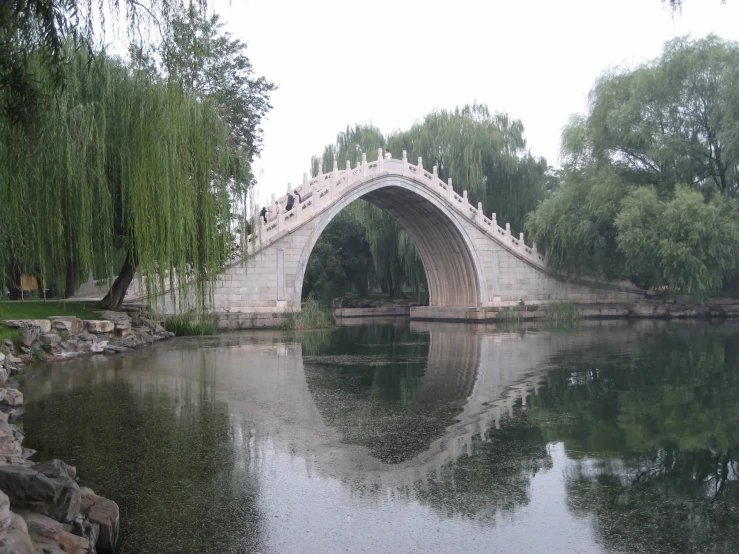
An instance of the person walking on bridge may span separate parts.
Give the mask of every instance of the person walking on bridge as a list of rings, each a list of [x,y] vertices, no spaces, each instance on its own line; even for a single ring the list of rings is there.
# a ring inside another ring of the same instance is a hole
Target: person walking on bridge
[[[294,204],[294,196],[289,192],[288,191],[287,196],[286,211],[290,211],[293,208]]]
[[[260,216],[262,217],[265,224],[267,223],[267,208],[263,206],[260,212]]]

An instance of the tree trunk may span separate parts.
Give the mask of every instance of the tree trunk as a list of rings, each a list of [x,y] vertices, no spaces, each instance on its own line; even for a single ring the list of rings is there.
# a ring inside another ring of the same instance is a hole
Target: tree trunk
[[[13,260],[11,255],[10,269],[6,283],[6,285],[9,291],[9,300],[17,300],[21,299],[21,289],[22,285],[21,280],[21,271],[19,265]]]
[[[111,288],[106,295],[100,302],[100,307],[107,310],[117,310],[123,301],[129,286],[133,279],[136,270],[136,266],[131,260],[130,252],[127,256],[118,276],[114,282]]]
[[[69,298],[73,296],[75,292],[76,279],[74,261],[68,258],[66,270],[65,291],[65,298]]]

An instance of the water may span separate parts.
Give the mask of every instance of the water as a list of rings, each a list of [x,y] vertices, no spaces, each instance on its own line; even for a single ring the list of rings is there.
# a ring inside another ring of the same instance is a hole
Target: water
[[[132,355],[83,360],[29,369],[24,385],[26,446],[40,450],[37,458],[59,457],[77,466],[81,483],[120,503],[121,519],[120,553],[140,553],[529,552],[736,552],[739,548],[739,463],[739,326],[694,323],[606,322],[584,325],[575,330],[521,329],[496,330],[492,327],[401,322],[397,325],[348,327],[299,335],[276,332],[237,333],[199,339],[178,339]]]

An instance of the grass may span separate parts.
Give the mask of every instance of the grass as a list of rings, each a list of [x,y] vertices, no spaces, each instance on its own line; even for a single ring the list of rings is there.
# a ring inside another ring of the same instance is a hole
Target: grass
[[[514,325],[522,324],[524,320],[521,310],[514,310],[509,307],[503,307],[497,313],[496,318],[496,322],[505,324]]]
[[[14,344],[17,348],[22,342],[22,336],[20,331],[4,326],[0,325],[0,343],[5,339],[10,339]]]
[[[183,314],[171,317],[164,321],[163,325],[166,330],[174,333],[178,336],[199,336],[211,334],[215,334],[217,329],[216,324],[214,319],[203,315],[203,319],[199,321],[192,316]]]
[[[303,303],[301,312],[292,314],[288,314],[283,325],[283,329],[294,330],[313,329],[328,328],[333,327],[333,320],[329,311],[320,307],[319,303],[314,298],[309,298]]]
[[[92,320],[98,320],[102,318],[98,312],[100,309],[95,302],[77,302],[49,301],[45,302],[38,300],[21,302],[15,301],[4,301],[0,302],[0,320],[27,319],[43,319],[53,316],[75,316],[81,319]]]
[[[578,308],[576,304],[571,302],[566,302],[562,303],[557,303],[549,304],[546,312],[542,319],[545,321],[557,323],[570,323],[580,321],[582,318],[582,313]]]

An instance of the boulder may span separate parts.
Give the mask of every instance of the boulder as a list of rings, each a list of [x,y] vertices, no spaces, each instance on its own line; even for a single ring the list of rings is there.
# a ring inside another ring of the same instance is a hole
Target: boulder
[[[6,535],[9,528],[11,524],[12,520],[10,509],[10,501],[7,495],[0,490],[0,538],[2,538]]]
[[[128,314],[123,312],[107,311],[101,312],[101,317],[106,320],[112,321],[115,325],[128,323],[130,326],[131,318]]]
[[[3,366],[6,358],[4,353],[0,352],[0,366]]]
[[[119,509],[116,503],[103,497],[98,496],[89,488],[83,487],[80,489],[82,494],[81,507],[81,513],[86,516],[91,523],[99,525],[99,537],[96,546],[98,553],[103,554],[110,554],[114,553],[117,540],[119,525]]]
[[[77,350],[78,340],[69,338],[71,339],[69,339],[60,343],[60,344],[62,348],[68,352],[76,352]]]
[[[103,340],[92,344],[90,348],[90,352],[93,353],[103,353],[108,343],[108,341],[107,340]]]
[[[86,327],[85,321],[73,316],[54,316],[48,318],[51,322],[53,328],[59,332],[65,331],[71,335],[75,335],[84,331]]]
[[[12,388],[0,388],[0,406],[14,407],[23,406],[23,394],[19,390]]]
[[[5,535],[0,541],[0,554],[44,554],[40,548],[32,543],[28,531],[27,526],[23,518],[11,512],[11,523]]]
[[[108,343],[108,348],[115,347],[123,347],[129,349],[133,349],[137,347],[139,343],[132,336],[127,338],[110,340]]]
[[[87,332],[97,334],[104,333],[108,333],[114,330],[115,326],[112,321],[104,320],[86,320]]]
[[[25,346],[31,346],[37,339],[39,335],[39,327],[29,327],[20,330],[22,341]]]
[[[105,353],[111,354],[118,353],[130,352],[132,349],[127,347],[115,345],[110,343],[104,348]]]
[[[40,333],[47,333],[51,331],[52,327],[51,321],[47,319],[36,319],[34,320],[29,320],[29,323],[34,326],[39,328]]]
[[[59,343],[62,339],[58,334],[52,333],[47,333],[40,336],[41,342],[45,344],[51,344],[51,345]]]
[[[9,497],[13,508],[23,508],[43,514],[63,523],[68,523],[74,520],[80,512],[81,492],[75,481],[67,475],[62,475],[55,477],[50,477],[35,469],[26,467],[9,465],[0,467],[0,487]]]
[[[84,332],[80,334],[75,336],[75,339],[79,341],[86,342],[94,342],[97,340],[97,336],[94,334],[88,332]]]
[[[44,554],[89,554],[90,546],[89,541],[85,538],[72,534],[72,525],[64,525],[44,515],[24,510],[18,510],[18,515],[22,516],[26,523],[29,535],[32,541],[43,550]]]
[[[48,477],[54,478],[63,477],[67,477],[73,480],[76,478],[76,468],[67,464],[61,460],[57,459],[52,459],[34,465],[32,468]]]
[[[72,523],[72,533],[80,537],[87,539],[91,547],[89,550],[90,554],[96,554],[95,546],[98,541],[100,528],[98,524],[94,524],[88,521],[81,513]]]

